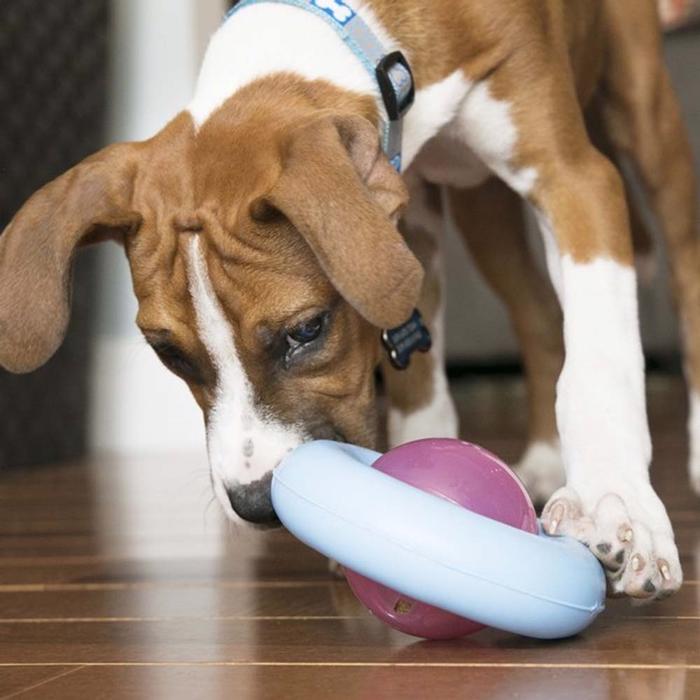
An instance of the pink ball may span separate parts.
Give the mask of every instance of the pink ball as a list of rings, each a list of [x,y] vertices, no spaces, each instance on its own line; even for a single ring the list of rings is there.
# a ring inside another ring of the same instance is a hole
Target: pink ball
[[[498,458],[479,446],[455,439],[439,438],[414,441],[395,448],[380,457],[372,467],[425,491],[435,494],[474,512],[532,533],[538,532],[536,512],[522,484],[512,471]],[[350,587],[361,602],[375,615],[394,628],[411,635],[432,639],[449,639],[463,636],[483,629],[483,625],[415,600],[371,580],[349,569],[344,569]]]

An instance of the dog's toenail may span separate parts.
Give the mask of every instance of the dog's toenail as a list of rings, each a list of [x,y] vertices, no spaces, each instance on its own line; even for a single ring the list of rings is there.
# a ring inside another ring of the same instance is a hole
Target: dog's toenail
[[[633,537],[633,532],[630,526],[624,525],[618,531],[618,537],[621,542],[628,543],[632,541]]]
[[[653,582],[649,579],[647,579],[644,584],[643,586],[643,590],[648,593],[652,594],[656,592],[656,587]]]
[[[612,548],[611,544],[607,543],[601,543],[596,546],[596,547],[598,551],[602,554],[606,555],[610,553],[612,549]]]
[[[632,567],[635,572],[639,572],[645,565],[645,561],[641,555],[635,554],[632,559]]]
[[[615,556],[615,561],[619,564],[621,565],[623,563],[625,554],[625,549],[620,549]]]
[[[671,578],[670,569],[668,563],[662,560],[659,564],[659,568],[662,575],[665,581],[669,581]]]

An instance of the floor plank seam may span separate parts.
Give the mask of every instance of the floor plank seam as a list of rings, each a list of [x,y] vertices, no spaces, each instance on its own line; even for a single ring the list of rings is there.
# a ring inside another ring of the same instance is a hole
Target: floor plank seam
[[[5,593],[38,592],[89,591],[99,591],[142,590],[164,588],[178,588],[189,589],[193,588],[236,589],[254,589],[263,588],[276,589],[344,586],[343,581],[318,579],[305,581],[272,581],[268,582],[244,581],[227,581],[189,582],[175,581],[124,583],[52,583],[0,584],[0,594]]]
[[[73,674],[81,670],[85,666],[79,665],[70,668],[49,678],[13,692],[7,695],[0,697],[0,700],[9,700],[21,696],[27,692],[35,690],[38,688],[46,685],[66,676]]]
[[[301,622],[363,620],[372,620],[370,613],[363,615],[265,615],[199,616],[148,616],[144,617],[128,616],[30,618],[0,618],[0,625],[68,624],[135,623],[199,622],[245,622],[284,621]],[[667,621],[671,620],[680,621],[700,621],[700,615],[632,615],[609,614],[608,619],[631,621]]]
[[[48,584],[0,584],[0,595],[4,593],[38,592],[137,590],[165,588],[212,588],[219,589],[298,588],[346,586],[343,581],[329,581],[320,580],[295,582],[291,581],[269,582],[242,581],[238,582],[228,581],[215,581],[204,583],[172,582],[145,582],[122,584],[109,583],[105,584],[74,584],[70,583]],[[683,582],[683,586],[700,586],[700,579],[690,579]]]
[[[370,661],[346,662],[266,661],[216,661],[190,662],[176,661],[172,662],[163,661],[159,662],[47,662],[0,662],[0,668],[71,666],[78,670],[82,668],[118,667],[171,668],[208,667],[217,668],[277,667],[360,668],[437,668],[506,669],[564,669],[597,670],[601,669],[624,670],[677,670],[700,671],[700,664],[657,664],[613,663],[565,663],[507,662],[384,662]]]
[[[67,624],[90,623],[123,623],[142,622],[146,623],[161,622],[188,622],[197,621],[208,622],[269,621],[334,621],[372,619],[368,613],[367,615],[322,615],[250,616],[206,616],[136,617],[112,617],[58,618],[0,618],[0,624],[49,624],[58,623]]]

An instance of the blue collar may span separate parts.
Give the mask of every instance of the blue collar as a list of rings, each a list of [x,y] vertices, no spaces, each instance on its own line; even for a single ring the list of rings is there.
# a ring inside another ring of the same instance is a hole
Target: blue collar
[[[371,76],[378,84],[387,118],[381,118],[382,147],[392,166],[399,172],[401,171],[402,133],[403,118],[413,103],[415,90],[411,69],[404,55],[399,51],[386,53],[381,42],[361,17],[343,0],[241,0],[226,13],[226,20],[243,7],[261,3],[277,3],[295,6],[313,13],[328,23],[354,53]]]

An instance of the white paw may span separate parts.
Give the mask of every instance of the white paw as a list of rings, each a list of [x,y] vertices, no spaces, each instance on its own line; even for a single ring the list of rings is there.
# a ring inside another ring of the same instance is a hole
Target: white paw
[[[559,442],[552,442],[537,441],[529,444],[520,460],[513,468],[515,472],[524,484],[531,498],[536,505],[543,505],[557,489],[565,483],[565,477],[564,466]]]
[[[642,600],[662,599],[679,590],[683,577],[672,529],[664,507],[649,483],[629,483],[616,489],[578,491],[568,486],[559,489],[551,498],[544,510],[542,519],[545,530],[551,534],[569,535],[585,543],[604,566],[608,581],[609,595],[625,595]]]
[[[436,397],[432,402],[424,407],[410,413],[406,413],[394,407],[390,407],[388,413],[388,436],[390,448],[418,439],[436,437],[446,437],[457,438],[459,432],[457,411],[450,395],[446,393]]]

